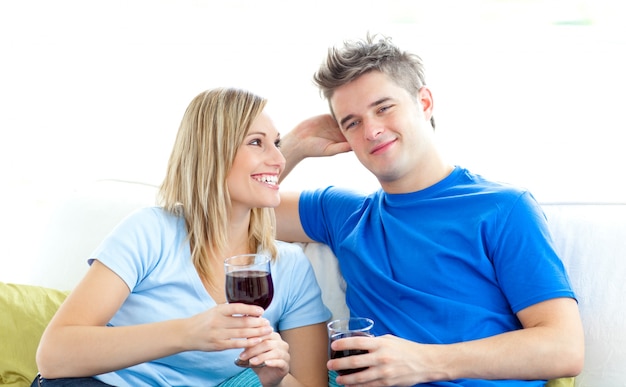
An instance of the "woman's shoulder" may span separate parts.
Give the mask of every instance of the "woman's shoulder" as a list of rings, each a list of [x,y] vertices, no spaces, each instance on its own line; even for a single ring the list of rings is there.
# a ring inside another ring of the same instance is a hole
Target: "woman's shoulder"
[[[275,241],[278,249],[278,256],[273,264],[276,269],[281,271],[294,273],[295,272],[306,272],[313,268],[309,259],[304,252],[302,243],[295,243],[280,241]]]
[[[304,253],[303,247],[301,243],[296,243],[281,241],[278,240],[275,242],[278,250],[279,259],[286,258],[294,260],[307,259]]]
[[[136,209],[127,216],[117,227],[127,231],[131,230],[135,230],[140,233],[147,233],[153,235],[161,234],[166,235],[176,234],[180,232],[184,232],[185,226],[184,219],[176,214],[173,214],[158,206],[149,206]]]
[[[172,213],[159,206],[149,206],[145,207],[139,208],[129,214],[128,218],[137,220],[138,221],[147,221],[152,222],[157,221],[166,223],[175,224],[179,222],[181,218],[181,216]]]

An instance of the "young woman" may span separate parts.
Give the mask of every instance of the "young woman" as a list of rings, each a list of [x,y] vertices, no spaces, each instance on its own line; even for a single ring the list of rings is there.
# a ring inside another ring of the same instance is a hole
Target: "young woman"
[[[159,194],[161,205],[136,211],[119,224],[88,259],[91,266],[85,277],[68,297],[48,326],[39,345],[37,360],[40,373],[32,385],[45,386],[73,385],[158,386],[215,386],[243,372],[233,361],[238,357],[260,367],[252,368],[260,385],[303,386],[327,386],[327,337],[324,323],[331,316],[321,299],[321,293],[310,264],[299,248],[275,240],[274,208],[279,204],[278,177],[284,168],[285,160],[279,149],[280,137],[265,110],[266,100],[245,90],[221,88],[204,92],[192,100],[183,117]],[[267,310],[251,305],[225,303],[224,259],[230,255],[264,252],[272,256],[272,274],[275,292],[273,300]]]

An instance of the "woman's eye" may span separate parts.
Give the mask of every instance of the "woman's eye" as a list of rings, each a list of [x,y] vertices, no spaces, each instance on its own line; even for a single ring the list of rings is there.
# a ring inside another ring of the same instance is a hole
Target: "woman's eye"
[[[282,143],[281,144],[281,140],[276,140],[274,143],[274,144],[276,148],[280,148]]]
[[[259,139],[254,139],[249,142],[250,145],[261,145],[261,140]]]

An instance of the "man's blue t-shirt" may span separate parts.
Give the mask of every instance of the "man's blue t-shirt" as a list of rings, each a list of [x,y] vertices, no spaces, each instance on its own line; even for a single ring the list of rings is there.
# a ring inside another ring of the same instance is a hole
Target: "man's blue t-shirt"
[[[130,295],[110,321],[109,326],[126,326],[189,317],[217,306],[204,287],[191,260],[189,244],[184,219],[173,215],[158,207],[151,207],[136,211],[119,224],[91,256],[90,263],[96,258],[121,277],[131,290]],[[262,317],[269,319],[276,332],[327,321],[330,317],[330,312],[322,302],[321,293],[311,265],[300,247],[278,241],[279,257],[272,263],[271,268],[274,285],[274,298]],[[233,363],[243,349],[233,349],[219,352],[188,351],[106,374],[98,375],[97,379],[109,384],[119,386],[214,386],[243,370]]]
[[[559,297],[575,297],[562,262],[555,251],[544,214],[530,192],[504,184],[492,182],[457,166],[444,180],[424,190],[403,194],[388,194],[381,190],[368,195],[333,187],[302,193],[299,205],[301,222],[309,238],[328,244],[338,258],[340,269],[347,283],[346,300],[352,315],[374,318],[374,335],[391,334],[420,343],[445,344],[478,339],[522,328],[515,313],[538,302]],[[544,382],[516,382],[463,380],[456,383],[433,383],[428,385],[439,386],[543,385]]]

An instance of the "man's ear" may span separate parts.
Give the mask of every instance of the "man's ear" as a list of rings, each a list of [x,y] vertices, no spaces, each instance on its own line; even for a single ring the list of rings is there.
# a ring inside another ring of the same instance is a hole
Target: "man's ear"
[[[422,106],[423,110],[426,120],[430,120],[433,114],[433,100],[432,95],[430,89],[426,86],[422,86],[418,92],[418,98]]]

